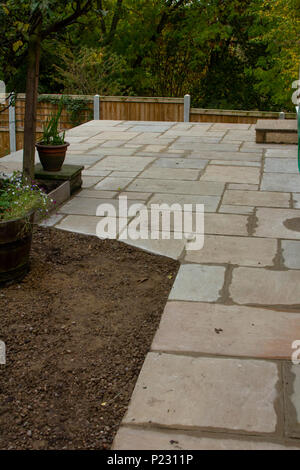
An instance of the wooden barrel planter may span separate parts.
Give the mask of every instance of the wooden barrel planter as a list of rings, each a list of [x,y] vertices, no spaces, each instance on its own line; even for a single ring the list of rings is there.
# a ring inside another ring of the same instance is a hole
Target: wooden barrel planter
[[[25,217],[13,220],[0,221],[0,286],[1,286],[14,281],[20,281],[27,273],[29,269],[29,259],[32,237],[32,233],[34,213],[32,213]]]

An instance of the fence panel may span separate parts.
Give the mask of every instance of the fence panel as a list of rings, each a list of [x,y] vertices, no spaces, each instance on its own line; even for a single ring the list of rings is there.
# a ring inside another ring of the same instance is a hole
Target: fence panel
[[[184,98],[137,97],[120,97],[100,96],[100,119],[111,120],[178,122],[184,122]],[[279,113],[254,111],[240,111],[218,110],[191,108],[190,112],[189,121],[193,123],[199,122],[242,123],[256,124],[257,119],[279,119]],[[67,130],[94,118],[94,96],[65,95],[68,104],[63,110],[60,122],[60,130]],[[62,95],[40,95],[37,110],[37,139],[41,136],[43,125],[51,114],[57,110],[57,103]],[[16,101],[16,122],[17,150],[23,148],[23,140],[25,105],[25,94],[18,94]],[[0,157],[9,152],[9,111],[0,112]],[[296,114],[286,113],[286,119],[295,119]],[[76,108],[76,100],[81,101]]]

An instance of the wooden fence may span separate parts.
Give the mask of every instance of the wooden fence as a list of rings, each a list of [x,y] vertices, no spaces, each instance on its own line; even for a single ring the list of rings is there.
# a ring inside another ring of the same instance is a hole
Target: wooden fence
[[[100,119],[107,120],[157,121],[183,122],[185,116],[190,116],[186,119],[192,122],[255,123],[259,119],[278,119],[280,113],[252,111],[235,111],[202,109],[185,107],[183,98],[137,97],[118,97],[100,96]],[[94,96],[66,95],[66,105],[61,115],[60,130],[66,130],[88,121],[94,118]],[[62,95],[40,95],[37,111],[37,139],[41,136],[43,125],[51,114],[57,110],[57,103]],[[15,103],[15,122],[16,150],[21,149],[23,145],[25,98],[25,94],[18,94]],[[0,114],[0,157],[10,152],[9,124],[9,111],[6,110]],[[296,114],[286,114],[286,118],[295,118]],[[189,107],[189,99],[187,102]]]

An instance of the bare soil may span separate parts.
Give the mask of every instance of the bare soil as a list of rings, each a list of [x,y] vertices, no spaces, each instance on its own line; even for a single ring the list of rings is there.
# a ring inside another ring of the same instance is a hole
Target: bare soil
[[[149,254],[116,241],[100,239],[47,228],[35,228],[31,259],[31,271],[21,283],[0,289],[0,339],[6,343],[7,353],[7,364],[0,366],[0,449],[109,449],[126,410],[138,375],[153,338],[179,266],[177,262],[166,258]]]

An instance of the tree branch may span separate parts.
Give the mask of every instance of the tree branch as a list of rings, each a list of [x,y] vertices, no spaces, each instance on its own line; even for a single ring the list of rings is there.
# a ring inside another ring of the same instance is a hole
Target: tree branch
[[[51,25],[41,33],[41,38],[43,39],[52,33],[53,33],[57,32],[71,24],[75,22],[81,16],[88,11],[88,10],[92,4],[92,0],[87,0],[85,4],[81,7],[80,4],[81,4],[80,0],[76,1],[76,8],[74,12],[75,13],[73,13],[67,17]]]
[[[153,35],[150,37],[149,41],[155,43],[165,27],[168,21],[168,20],[174,11],[175,11],[187,1],[185,0],[180,0],[175,4],[172,7],[173,1],[174,0],[168,0],[163,12],[161,18]],[[137,67],[141,65],[143,59],[142,56],[138,56],[135,61],[133,67]]]
[[[111,24],[110,30],[107,37],[104,42],[105,45],[108,45],[113,39],[119,22],[121,17],[121,12],[123,1],[124,0],[117,0],[117,3],[116,8],[114,12],[113,18]]]
[[[97,13],[99,13],[101,25],[101,29],[103,34],[106,34],[107,31],[105,22],[103,12],[102,0],[97,0]]]

